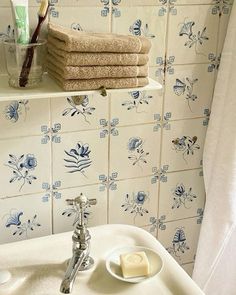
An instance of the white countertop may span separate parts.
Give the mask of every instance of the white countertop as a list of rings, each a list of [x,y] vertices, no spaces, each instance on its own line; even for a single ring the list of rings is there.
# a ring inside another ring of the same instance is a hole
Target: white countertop
[[[133,226],[125,225],[105,225],[96,227],[90,229],[91,237],[91,255],[95,260],[95,266],[90,270],[78,273],[74,286],[72,294],[90,295],[101,294],[144,295],[205,295],[186,273],[155,238],[150,234],[144,230]],[[12,273],[12,279],[7,283],[0,286],[0,295],[60,295],[59,289],[66,267],[65,261],[72,256],[72,247],[71,232],[60,234],[29,240],[2,245],[0,245],[0,268],[7,269]],[[164,266],[161,272],[152,278],[137,284],[133,284],[120,281],[114,278],[106,271],[105,264],[106,257],[115,248],[134,245],[143,246],[156,250],[163,260]]]

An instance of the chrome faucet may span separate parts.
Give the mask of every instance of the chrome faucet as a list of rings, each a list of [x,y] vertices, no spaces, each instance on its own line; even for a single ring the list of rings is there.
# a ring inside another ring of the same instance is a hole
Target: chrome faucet
[[[98,201],[95,199],[89,199],[81,193],[80,196],[74,199],[70,199],[66,200],[68,205],[73,205],[78,211],[78,218],[75,222],[75,226],[73,236],[72,234],[73,247],[72,249],[73,255],[69,262],[64,278],[61,284],[60,291],[65,294],[68,294],[72,292],[73,285],[78,271],[82,271],[90,269],[94,264],[94,260],[89,256],[90,252],[90,243],[91,237],[86,225],[85,219],[84,215],[86,207],[90,205],[95,205]]]

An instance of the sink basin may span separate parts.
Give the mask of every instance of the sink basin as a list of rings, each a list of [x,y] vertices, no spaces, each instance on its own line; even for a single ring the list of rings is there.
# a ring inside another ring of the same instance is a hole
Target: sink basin
[[[124,295],[128,294],[163,295],[205,295],[187,274],[177,263],[157,240],[150,234],[144,230],[133,226],[125,225],[104,225],[89,229],[92,237],[91,242],[91,255],[95,260],[95,266],[90,270],[83,272],[79,272],[75,281],[72,294],[92,295],[97,294],[120,294]],[[71,257],[72,249],[71,232],[60,234],[29,240],[2,245],[0,247],[0,264],[1,268],[10,270],[13,278],[8,282],[0,286],[0,295],[60,295],[59,289],[66,267],[66,261]],[[157,275],[147,280],[137,284],[133,284],[120,281],[114,278],[107,272],[105,264],[106,258],[113,249],[126,246],[141,246],[153,249],[161,256],[164,265],[162,271]]]

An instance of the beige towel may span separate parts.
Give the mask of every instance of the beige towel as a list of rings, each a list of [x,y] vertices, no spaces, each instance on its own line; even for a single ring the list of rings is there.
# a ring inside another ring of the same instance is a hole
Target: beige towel
[[[146,37],[140,36],[130,36],[107,33],[92,33],[86,32],[76,31],[72,29],[49,23],[48,28],[48,34],[49,32],[48,41],[58,48],[64,50],[71,52],[71,51],[86,52],[109,52],[132,53],[148,53],[151,47],[151,43]]]
[[[86,79],[109,78],[114,78],[137,77],[144,77],[148,76],[148,65],[142,66],[87,66],[83,67],[75,66],[65,66],[61,63],[57,61],[49,54],[48,57],[47,67],[52,70],[58,73],[64,79]]]
[[[73,91],[92,90],[96,90],[102,87],[109,89],[127,88],[131,88],[142,87],[148,84],[149,82],[148,78],[143,77],[139,78],[105,78],[101,79],[79,80],[66,80],[56,73],[50,70],[48,72],[51,77],[56,81],[59,86],[63,88],[63,90],[68,91]]]
[[[115,65],[119,65],[123,66],[128,65],[144,65],[148,63],[149,59],[147,54],[120,53],[97,53],[75,52],[68,52],[57,48],[50,43],[48,43],[48,50],[51,55],[53,55],[56,60],[60,61],[63,65],[80,66],[88,66],[93,65],[91,66]]]

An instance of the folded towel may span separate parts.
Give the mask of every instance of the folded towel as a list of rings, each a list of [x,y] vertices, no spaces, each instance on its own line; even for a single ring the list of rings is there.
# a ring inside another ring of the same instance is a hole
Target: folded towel
[[[148,76],[148,65],[142,66],[86,66],[82,67],[78,66],[65,66],[61,63],[56,60],[49,54],[48,57],[47,67],[52,70],[58,73],[64,79],[86,79],[109,78],[114,78],[137,77],[144,77]]]
[[[50,43],[48,43],[48,50],[51,55],[57,60],[59,60],[62,64],[66,65],[77,66],[89,66],[118,65],[122,66],[129,65],[143,65],[147,64],[149,59],[148,55],[144,54],[122,53],[97,53],[75,52],[68,52],[57,48]]]
[[[140,77],[142,78],[106,78],[100,79],[78,80],[66,80],[64,79],[59,75],[55,72],[49,69],[48,72],[51,77],[56,81],[59,86],[63,88],[63,90],[68,91],[73,91],[92,90],[96,90],[102,87],[104,87],[108,89],[111,88],[115,89],[120,88],[129,88],[142,87],[148,84],[149,82],[148,78]]]
[[[146,37],[140,36],[130,36],[107,33],[92,33],[86,32],[76,31],[72,29],[49,23],[48,28],[48,41],[55,46],[60,49],[71,52],[71,51],[86,52],[110,52],[133,53],[148,53],[151,47],[151,43]]]

